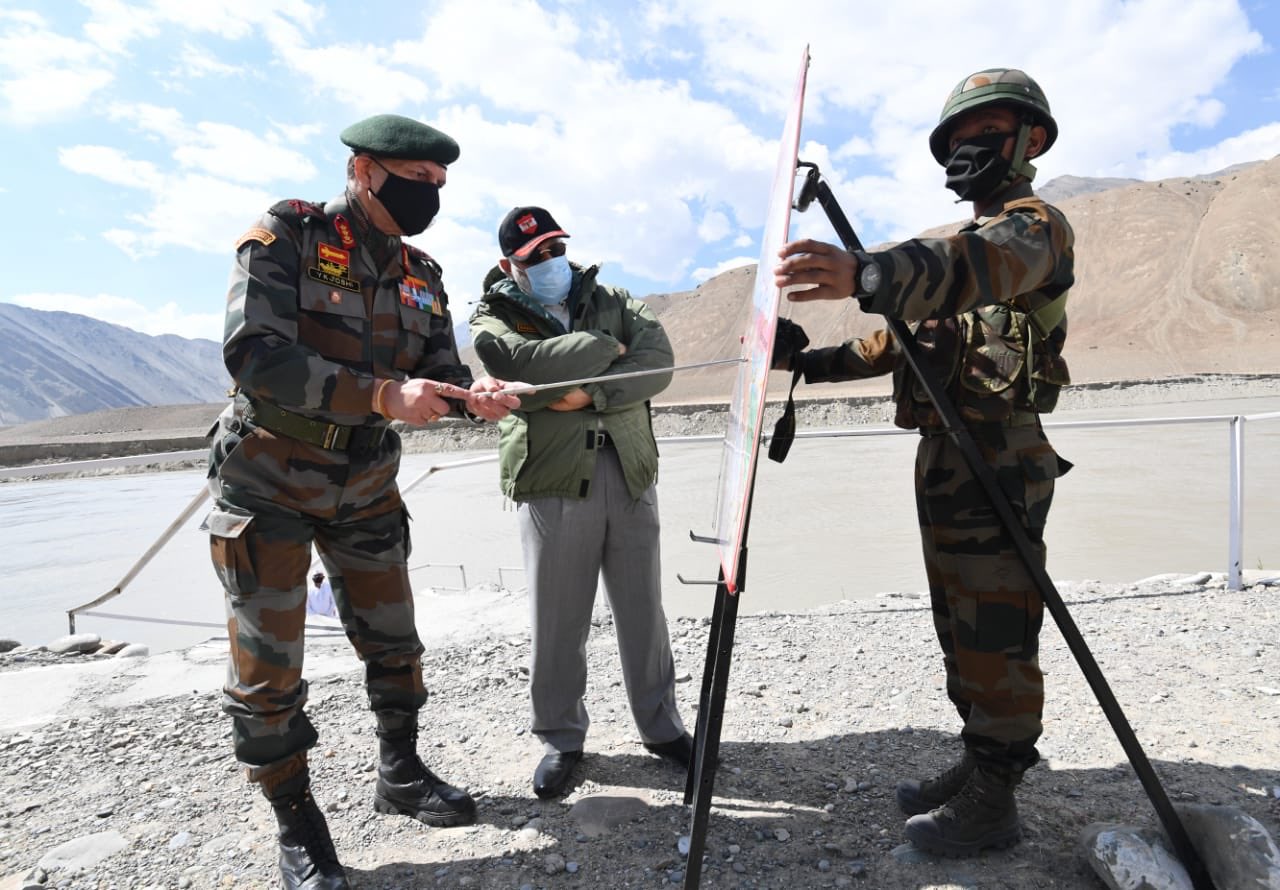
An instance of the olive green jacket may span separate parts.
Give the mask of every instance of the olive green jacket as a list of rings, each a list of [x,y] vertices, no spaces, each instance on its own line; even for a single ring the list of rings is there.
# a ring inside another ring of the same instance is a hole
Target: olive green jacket
[[[624,290],[596,283],[597,267],[574,267],[573,282],[567,302],[570,315],[569,330],[535,300],[523,293],[509,277],[500,278],[485,294],[470,321],[474,349],[489,374],[500,379],[538,384],[673,366],[673,352],[665,332],[650,308]],[[646,376],[583,386],[593,403],[577,411],[557,411],[546,407],[570,391],[564,387],[543,389],[532,395],[521,395],[521,407],[500,422],[500,482],[503,493],[516,502],[547,496],[583,498],[589,495],[595,467],[598,433],[607,432],[615,445],[632,499],[640,497],[656,479],[658,454],[647,401],[670,385],[670,373]],[[619,355],[619,344],[626,345],[626,354]]]

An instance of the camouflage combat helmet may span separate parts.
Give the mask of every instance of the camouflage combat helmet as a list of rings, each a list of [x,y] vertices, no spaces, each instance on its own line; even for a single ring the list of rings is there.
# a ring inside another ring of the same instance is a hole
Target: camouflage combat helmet
[[[992,105],[1009,107],[1027,114],[1032,122],[1045,128],[1047,137],[1041,153],[1049,149],[1057,138],[1057,124],[1051,114],[1047,98],[1035,80],[1019,69],[1005,68],[991,68],[974,73],[962,80],[949,95],[942,110],[939,121],[929,138],[931,152],[939,164],[945,165],[950,152],[949,141],[950,126],[957,117],[976,108]],[[1015,154],[1015,167],[1024,162],[1021,156],[1025,146],[1026,136],[1020,134],[1019,147]],[[1028,126],[1021,130],[1030,131]]]

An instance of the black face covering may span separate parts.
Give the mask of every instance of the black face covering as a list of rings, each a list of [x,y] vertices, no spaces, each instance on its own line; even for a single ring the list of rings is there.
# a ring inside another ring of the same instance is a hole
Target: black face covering
[[[1017,135],[1013,133],[994,133],[977,136],[962,142],[953,150],[946,163],[946,187],[956,193],[962,201],[980,201],[989,197],[999,189],[1011,169],[1012,161],[1001,156],[1001,150],[1006,140]]]
[[[439,186],[433,183],[400,177],[375,160],[387,175],[387,179],[374,195],[382,204],[405,235],[415,235],[425,230],[439,211]]]

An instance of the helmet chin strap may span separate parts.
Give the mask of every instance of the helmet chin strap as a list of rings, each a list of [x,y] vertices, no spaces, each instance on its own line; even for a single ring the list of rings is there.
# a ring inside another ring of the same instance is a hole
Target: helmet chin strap
[[[1028,181],[1033,181],[1036,174],[1036,168],[1025,156],[1027,146],[1033,124],[1031,120],[1024,118],[1019,127],[1012,157],[1010,169],[1004,180],[1006,186],[1010,184],[1019,176],[1025,176]]]

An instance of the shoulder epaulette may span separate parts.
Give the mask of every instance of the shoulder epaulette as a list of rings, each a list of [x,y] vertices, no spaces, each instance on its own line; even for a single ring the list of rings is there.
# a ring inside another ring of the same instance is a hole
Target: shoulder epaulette
[[[443,272],[441,265],[432,257],[423,250],[405,242],[404,245],[407,251],[412,258],[427,265],[434,271],[437,276],[442,276]]]
[[[307,224],[322,224],[327,223],[327,217],[321,204],[295,199],[278,202],[270,208],[269,213],[294,226],[299,226]]]

